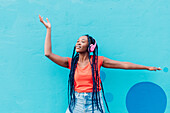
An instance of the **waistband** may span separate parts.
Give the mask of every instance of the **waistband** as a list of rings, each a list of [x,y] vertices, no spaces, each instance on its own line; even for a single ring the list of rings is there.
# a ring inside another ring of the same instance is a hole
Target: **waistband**
[[[91,95],[91,97],[93,92],[79,92],[75,91],[75,94],[78,95]],[[98,94],[102,95],[102,91],[101,90],[97,92],[100,93]]]
[[[79,92],[75,91],[75,93],[84,94],[85,93],[92,94],[94,92]],[[101,93],[101,89],[100,91],[97,92]]]

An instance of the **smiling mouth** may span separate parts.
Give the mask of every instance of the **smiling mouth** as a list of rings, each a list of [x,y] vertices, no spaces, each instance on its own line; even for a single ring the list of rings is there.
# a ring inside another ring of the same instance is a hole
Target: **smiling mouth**
[[[80,49],[82,47],[80,46],[76,46],[76,49]]]

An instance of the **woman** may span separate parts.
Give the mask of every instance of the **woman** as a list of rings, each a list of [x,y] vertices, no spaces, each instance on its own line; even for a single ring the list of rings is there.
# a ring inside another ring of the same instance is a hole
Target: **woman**
[[[100,70],[101,66],[108,68],[129,69],[146,69],[151,71],[162,70],[161,68],[139,65],[128,62],[123,62],[112,60],[103,56],[98,56],[98,47],[96,42],[95,39],[88,35],[84,35],[80,37],[77,41],[76,45],[74,47],[72,58],[66,57],[62,57],[52,53],[51,46],[51,25],[47,17],[47,21],[46,23],[40,15],[39,14],[40,21],[44,24],[47,29],[47,32],[45,42],[45,56],[47,57],[57,64],[63,67],[70,69],[68,84],[68,102],[69,105],[67,109],[66,113],[79,113],[83,112],[90,113],[105,113],[101,91],[102,88],[102,90],[103,96],[105,101],[108,112],[110,113],[104,94],[104,92],[102,82],[100,79]],[[93,52],[93,55],[90,55],[90,52]],[[75,55],[75,49],[77,53]]]

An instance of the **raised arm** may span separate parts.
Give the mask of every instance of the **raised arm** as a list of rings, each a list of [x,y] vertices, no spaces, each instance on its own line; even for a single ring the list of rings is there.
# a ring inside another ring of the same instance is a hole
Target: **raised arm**
[[[159,70],[163,70],[160,68],[147,66],[135,64],[130,62],[123,62],[112,60],[108,58],[104,57],[102,66],[106,68],[111,68],[126,69],[146,69],[151,71],[155,70],[153,71]]]
[[[52,54],[51,41],[51,25],[48,19],[49,18],[45,18],[47,19],[47,24],[44,20],[43,22],[43,16],[42,18],[39,14],[40,22],[42,22],[44,24],[47,29],[47,31],[46,36],[44,50],[46,58],[47,57],[54,62],[59,65],[63,67],[66,67],[67,69],[68,65],[68,59],[66,57],[62,57],[53,53]]]

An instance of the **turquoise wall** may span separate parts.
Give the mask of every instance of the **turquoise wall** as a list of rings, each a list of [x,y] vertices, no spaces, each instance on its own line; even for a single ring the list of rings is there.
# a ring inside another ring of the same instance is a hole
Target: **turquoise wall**
[[[67,93],[67,85],[69,69],[61,67],[50,60],[44,55],[44,45],[46,33],[46,29],[43,24],[39,21],[39,14],[46,20],[45,18],[49,18],[52,28],[52,51],[56,54],[65,57],[71,57],[76,40],[82,35],[87,33],[96,39],[99,47],[99,56],[104,56],[116,61],[124,61],[147,66],[161,67],[162,71],[135,70],[113,69],[101,67],[101,73],[105,94],[111,113],[170,113],[170,84],[170,80],[168,68],[170,67],[170,47],[168,46],[170,41],[170,35],[169,31],[170,27],[170,1],[166,0],[162,1],[158,0],[102,0],[47,0],[0,0],[0,78],[0,113],[65,113],[68,106]]]

